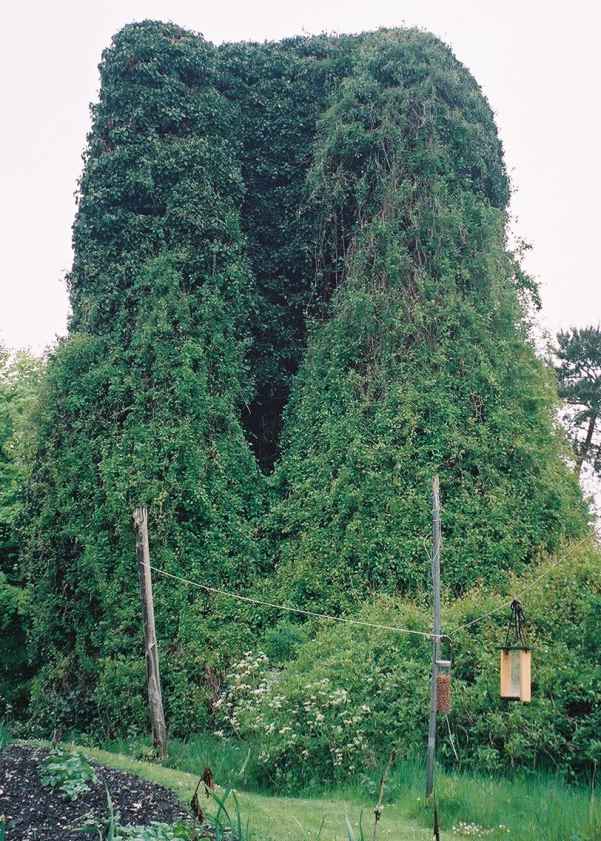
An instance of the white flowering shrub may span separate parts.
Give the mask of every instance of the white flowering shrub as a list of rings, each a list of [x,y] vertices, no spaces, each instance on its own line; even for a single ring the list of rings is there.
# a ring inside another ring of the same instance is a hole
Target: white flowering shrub
[[[341,780],[371,767],[380,766],[395,742],[402,740],[405,750],[411,744],[420,749],[427,708],[429,649],[428,641],[417,638],[421,656],[418,662],[408,651],[415,648],[415,641],[400,643],[396,634],[348,626],[324,629],[313,641],[302,646],[298,659],[279,672],[272,669],[265,654],[249,652],[232,668],[226,679],[226,687],[215,706],[219,722],[218,735],[235,734],[255,742],[259,763],[265,779],[282,786],[293,787],[329,780]]]
[[[223,691],[212,706],[216,721],[220,724],[220,728],[214,734],[220,736],[233,735],[241,735],[241,726],[240,717],[243,713],[253,709],[260,703],[261,697],[265,695],[274,679],[273,674],[269,675],[269,662],[267,656],[262,652],[246,651],[240,660],[234,663],[225,677],[225,686]]]

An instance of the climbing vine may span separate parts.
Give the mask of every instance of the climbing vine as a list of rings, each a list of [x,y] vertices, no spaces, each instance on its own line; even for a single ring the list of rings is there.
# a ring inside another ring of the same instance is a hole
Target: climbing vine
[[[102,56],[100,99],[94,104],[73,234],[75,258],[68,280],[73,312],[69,332],[50,358],[39,411],[38,445],[25,495],[26,506],[22,574],[31,597],[29,644],[35,671],[29,714],[33,726],[95,727],[105,735],[145,726],[144,675],[131,512],[136,504],[149,506],[153,563],[175,574],[248,593],[256,591],[326,611],[356,610],[372,593],[420,596],[427,582],[428,488],[432,471],[440,472],[444,501],[445,584],[454,591],[529,564],[539,552],[587,529],[577,483],[563,462],[563,444],[553,425],[555,390],[529,343],[522,306],[530,285],[507,247],[505,232],[509,187],[492,113],[473,78],[435,37],[411,30],[388,30],[356,36],[297,38],[278,43],[214,45],[174,25],[145,21],[122,29]],[[173,734],[207,726],[226,661],[269,630],[270,614],[158,580],[154,588],[167,716]],[[297,638],[288,628],[290,652]]]

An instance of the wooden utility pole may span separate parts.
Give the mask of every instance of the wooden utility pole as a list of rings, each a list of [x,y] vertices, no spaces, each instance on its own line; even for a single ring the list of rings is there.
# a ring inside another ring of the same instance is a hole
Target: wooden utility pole
[[[433,626],[432,649],[431,701],[427,753],[427,768],[426,797],[430,798],[433,792],[436,743],[437,705],[437,675],[438,669],[437,662],[440,658],[440,638],[441,634],[440,601],[440,571],[441,537],[440,501],[439,488],[439,478],[436,474],[432,481],[432,572],[433,594]]]
[[[151,718],[153,742],[159,753],[159,758],[164,759],[167,754],[167,737],[161,690],[158,649],[156,637],[150,559],[148,531],[148,518],[146,506],[139,506],[132,512],[136,531],[136,550],[138,565],[139,581],[144,623],[146,669],[147,667],[148,699]]]

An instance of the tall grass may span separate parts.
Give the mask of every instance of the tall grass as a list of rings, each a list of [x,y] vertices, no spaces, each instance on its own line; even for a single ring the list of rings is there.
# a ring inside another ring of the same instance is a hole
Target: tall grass
[[[436,799],[439,818],[443,834],[452,833],[458,838],[465,837],[512,841],[601,841],[601,806],[591,791],[583,787],[571,787],[557,777],[542,773],[524,775],[510,778],[463,773],[454,773],[438,770],[436,780]],[[429,828],[433,826],[432,803],[425,799],[425,770],[422,762],[400,761],[392,770],[386,788],[385,804],[396,804],[402,816]],[[365,775],[361,780],[346,786],[313,793],[373,804],[376,800],[377,775]]]
[[[162,762],[162,766],[191,773],[199,776],[205,767],[210,767],[218,784],[224,788],[234,789],[238,788],[250,791],[270,793],[259,781],[256,762],[257,750],[247,743],[236,740],[226,740],[210,735],[203,735],[194,736],[187,740],[169,740],[169,757]],[[153,759],[153,751],[149,740],[139,739],[134,741],[116,740],[100,745],[103,749],[115,753],[120,753],[144,760]]]
[[[438,774],[436,793],[440,821],[444,831],[463,827],[464,833],[472,837],[505,838],[510,841],[601,841],[601,811],[589,792],[582,788],[571,788],[557,778],[542,774],[508,779],[473,775]],[[405,804],[407,817],[414,817],[424,825],[432,826],[431,805],[425,802],[422,788],[405,779],[399,784],[398,797]]]

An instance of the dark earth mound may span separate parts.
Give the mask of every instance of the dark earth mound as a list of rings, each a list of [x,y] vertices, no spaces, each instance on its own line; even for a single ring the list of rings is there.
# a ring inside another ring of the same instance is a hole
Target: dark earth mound
[[[97,783],[90,783],[90,790],[73,802],[60,793],[42,785],[39,774],[40,762],[50,753],[46,749],[12,745],[0,752],[0,813],[7,821],[7,841],[24,841],[29,838],[38,841],[57,841],[80,841],[87,836],[78,831],[87,816],[91,814],[100,819],[107,818],[106,786],[110,793],[115,810],[119,811],[121,824],[148,825],[154,822],[173,823],[190,817],[174,793],[158,785],[147,782],[132,775],[92,763],[97,777]]]

